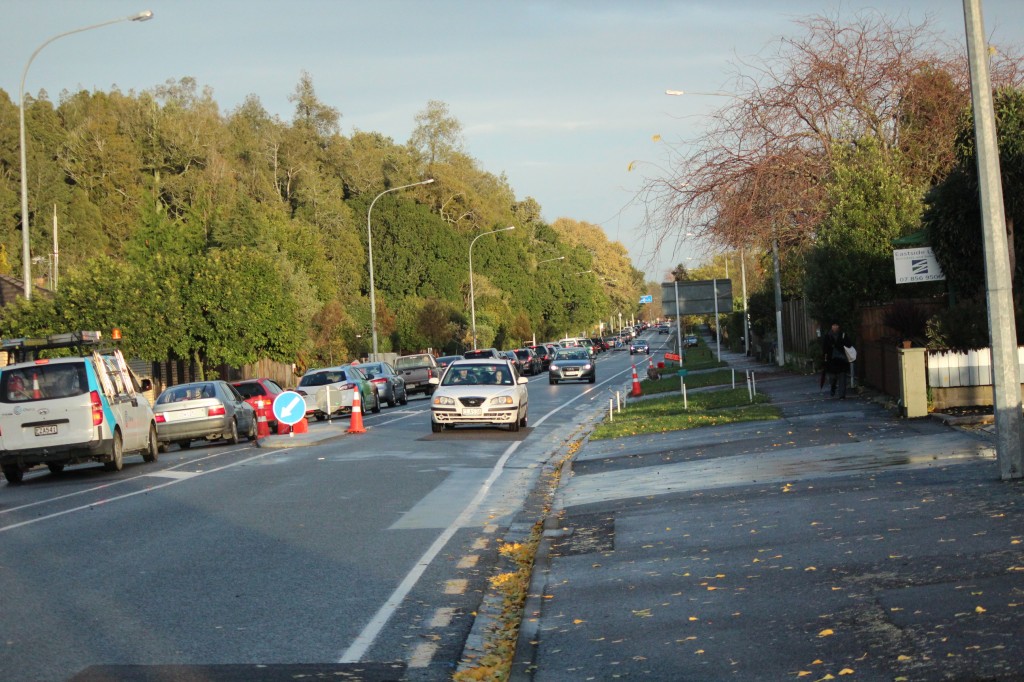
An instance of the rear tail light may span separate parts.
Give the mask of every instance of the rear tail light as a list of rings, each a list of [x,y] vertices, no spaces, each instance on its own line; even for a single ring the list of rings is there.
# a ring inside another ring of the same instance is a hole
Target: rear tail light
[[[427,377],[428,379],[433,378],[434,374],[432,369],[428,367],[427,372]]]
[[[159,414],[154,415],[156,424],[157,423],[166,423],[166,419],[164,415],[161,413],[157,413]]]
[[[90,391],[90,397],[92,413],[92,418],[93,426],[98,426],[102,424],[104,418],[102,405],[98,391]]]
[[[341,388],[341,390],[354,390],[356,387],[356,385],[352,383],[345,383]]]
[[[226,409],[222,406],[217,406],[213,407],[208,407],[208,417],[218,416],[222,416],[226,414]]]
[[[372,380],[371,379],[371,383],[378,384],[383,384],[387,383],[387,379],[385,378],[376,378]]]

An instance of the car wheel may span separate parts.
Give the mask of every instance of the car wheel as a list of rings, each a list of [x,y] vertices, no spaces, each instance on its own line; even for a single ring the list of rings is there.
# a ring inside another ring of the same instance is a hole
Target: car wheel
[[[104,463],[104,468],[108,471],[121,471],[123,467],[123,444],[121,435],[119,431],[115,431],[113,440],[111,457],[110,461]]]
[[[519,420],[519,426],[523,428],[527,427],[528,421],[528,412],[524,413],[523,417]]]
[[[50,473],[55,475],[62,473],[65,467],[65,463],[61,462],[47,462],[47,468],[49,469]]]
[[[408,402],[408,392],[403,385],[401,396],[398,401],[400,405],[406,405]]]
[[[191,444],[191,440],[181,440],[183,441],[178,441],[178,445],[181,450],[186,450],[190,448]]]
[[[374,394],[374,403],[373,407],[371,411],[372,413],[377,414],[381,412],[381,407],[379,393],[375,391]]]
[[[596,381],[596,375],[592,375],[594,376],[589,377],[588,382],[591,383],[595,383]]]
[[[431,421],[431,429],[433,433],[440,433],[443,429],[443,425],[439,423]]]
[[[4,464],[2,467],[3,474],[9,484],[20,484],[22,481],[24,472],[21,466],[17,464]]]
[[[240,443],[240,437],[238,431],[237,421],[233,418],[231,421],[230,430],[228,439],[231,443],[236,445]]]
[[[557,385],[558,381],[557,380],[553,378],[549,378],[549,384],[552,385]]]
[[[395,389],[392,387],[389,393],[389,395],[386,401],[388,407],[393,408],[397,403],[395,396]]]
[[[517,413],[515,420],[508,425],[508,430],[512,432],[518,432],[520,429],[520,420]]]
[[[149,434],[146,450],[143,453],[143,461],[149,463],[157,461],[159,450],[160,452],[160,447],[158,443],[156,429],[155,425],[151,424]]]
[[[247,436],[247,440],[250,442],[256,441],[258,435],[256,419],[254,416],[250,423],[250,427]]]

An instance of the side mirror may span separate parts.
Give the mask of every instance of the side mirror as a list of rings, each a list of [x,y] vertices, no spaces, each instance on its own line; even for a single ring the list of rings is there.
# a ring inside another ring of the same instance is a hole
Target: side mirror
[[[529,383],[529,379],[523,376],[519,377],[517,383],[520,385],[524,385]]]
[[[153,387],[151,380],[147,378],[140,380],[140,387],[143,392],[151,391]]]

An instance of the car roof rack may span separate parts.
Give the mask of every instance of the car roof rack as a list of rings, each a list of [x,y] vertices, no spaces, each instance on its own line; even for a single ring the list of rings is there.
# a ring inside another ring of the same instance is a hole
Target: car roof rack
[[[76,349],[92,348],[103,342],[101,331],[76,331],[64,333],[54,334],[39,338],[26,337],[0,340],[0,351],[8,352],[8,358],[14,360],[10,364],[35,360],[40,352],[45,350],[71,348]]]

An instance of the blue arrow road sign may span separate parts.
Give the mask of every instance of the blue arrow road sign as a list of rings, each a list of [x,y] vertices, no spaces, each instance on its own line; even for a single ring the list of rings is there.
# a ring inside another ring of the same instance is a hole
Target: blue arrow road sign
[[[286,391],[279,394],[274,400],[272,408],[274,416],[279,422],[289,425],[294,425],[303,419],[305,415],[305,402],[303,396],[293,391]]]
[[[641,297],[640,298],[639,303],[644,304],[653,302],[653,296],[651,295],[646,295]]]

